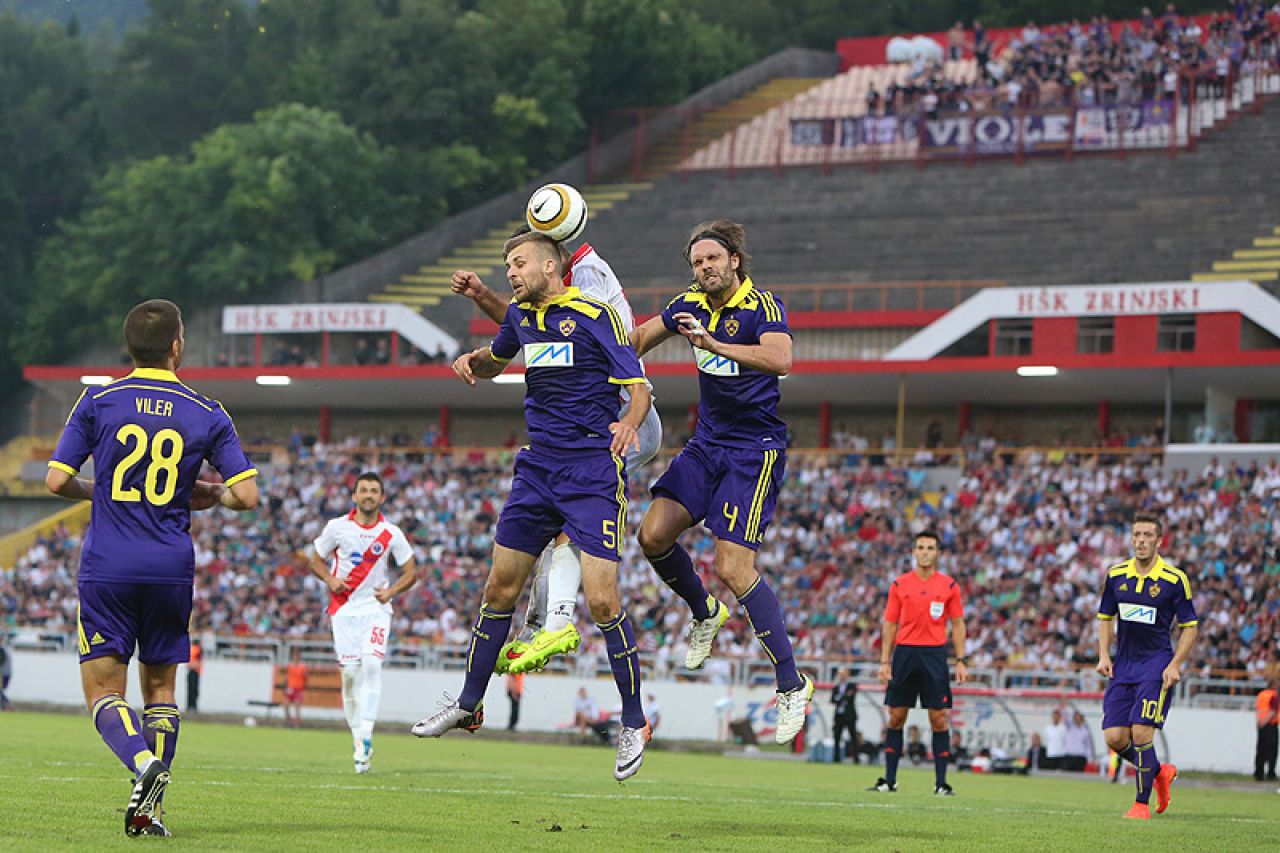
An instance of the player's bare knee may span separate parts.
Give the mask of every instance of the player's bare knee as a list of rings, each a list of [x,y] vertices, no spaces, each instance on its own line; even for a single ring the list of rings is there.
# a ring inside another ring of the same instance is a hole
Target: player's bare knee
[[[594,621],[598,624],[606,623],[616,617],[621,609],[619,600],[616,594],[594,593],[587,596],[588,607]]]
[[[900,729],[904,727],[908,714],[908,708],[890,708],[888,718],[888,724],[889,728]]]
[[[648,557],[659,557],[668,552],[675,545],[676,535],[669,535],[668,531],[662,529],[658,523],[651,523],[647,515],[637,533],[637,540],[643,553]]]
[[[939,710],[931,710],[929,712],[929,718],[932,731],[937,732],[946,731],[949,727],[949,714],[945,709]]]
[[[501,611],[514,608],[520,592],[520,588],[506,579],[491,575],[486,583],[484,594],[484,603],[492,609]]]
[[[1130,736],[1128,732],[1123,730],[1109,730],[1105,732],[1105,739],[1110,749],[1116,752],[1121,752],[1128,748],[1131,742]]]

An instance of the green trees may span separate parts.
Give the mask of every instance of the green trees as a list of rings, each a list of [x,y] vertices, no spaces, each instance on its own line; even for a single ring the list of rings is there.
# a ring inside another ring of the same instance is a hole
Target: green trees
[[[22,360],[48,360],[65,351],[69,341],[115,340],[122,314],[138,300],[162,296],[189,305],[245,299],[290,279],[309,279],[332,270],[341,260],[363,256],[412,232],[442,209],[425,210],[392,150],[343,123],[336,114],[294,103],[258,113],[250,124],[223,126],[197,142],[186,157],[163,156],[112,167],[96,185],[80,214],[40,247],[34,274],[34,292],[13,349]]]

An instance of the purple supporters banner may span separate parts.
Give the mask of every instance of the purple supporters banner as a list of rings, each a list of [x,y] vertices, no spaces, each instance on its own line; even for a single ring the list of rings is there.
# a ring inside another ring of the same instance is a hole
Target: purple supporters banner
[[[836,120],[832,118],[824,119],[791,119],[790,126],[790,137],[792,145],[801,146],[810,146],[833,145],[835,140],[835,132]]]
[[[887,116],[860,116],[841,119],[841,132],[840,143],[841,147],[850,148],[865,145],[879,145],[892,144],[899,139],[900,128],[897,116],[889,115]]]
[[[956,114],[923,121],[920,143],[929,157],[963,156],[969,154],[981,156],[1013,155],[1020,149],[1028,154],[1066,150],[1072,143],[1071,111],[1054,107],[1005,113]]]

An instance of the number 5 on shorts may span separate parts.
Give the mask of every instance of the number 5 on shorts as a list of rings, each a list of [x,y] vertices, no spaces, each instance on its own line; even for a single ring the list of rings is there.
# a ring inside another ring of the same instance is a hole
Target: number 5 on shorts
[[[602,523],[602,528],[603,546],[608,549],[617,550],[616,522],[612,520],[604,520]]]

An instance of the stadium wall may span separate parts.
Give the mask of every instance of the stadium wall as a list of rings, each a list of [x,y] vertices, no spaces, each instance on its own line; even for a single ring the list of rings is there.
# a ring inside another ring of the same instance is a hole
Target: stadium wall
[[[984,405],[977,399],[969,406],[969,428],[977,435],[997,436],[1003,441],[1051,446],[1056,442],[1078,446],[1094,444],[1099,424],[1098,405],[1045,405],[1022,407]],[[330,441],[337,444],[352,436],[364,443],[402,433],[418,444],[427,430],[439,426],[440,409],[377,411],[345,410],[335,406],[330,413]],[[523,422],[519,407],[491,410],[450,409],[450,442],[456,446],[502,446],[514,431],[521,442],[525,441]],[[296,425],[305,435],[319,434],[319,411],[312,409],[261,412],[235,411],[236,425],[243,440],[287,445],[290,429]],[[896,434],[896,410],[892,407],[843,404],[833,400],[830,412],[830,430],[857,433],[878,446],[882,437]],[[935,420],[942,425],[944,446],[956,446],[962,435],[960,407],[914,404],[908,384],[906,412],[905,447],[924,445],[928,425]],[[1108,418],[1111,431],[1125,434],[1148,433],[1163,412],[1161,405],[1110,404]],[[780,412],[791,428],[795,447],[818,447],[821,433],[821,419],[817,408],[787,408],[785,402]],[[666,446],[673,447],[688,431],[688,408],[658,400],[664,422]],[[1191,423],[1204,414],[1202,404],[1178,404],[1174,410],[1175,435],[1190,434]]]
[[[729,720],[746,718],[762,741],[770,740],[776,718],[771,687],[729,689],[725,685],[674,681],[647,681],[643,693],[654,696],[662,709],[659,739],[712,741],[722,739]],[[1252,711],[1209,708],[1175,708],[1164,730],[1160,754],[1184,770],[1251,773],[1256,734]],[[958,698],[953,722],[971,749],[1002,744],[1016,757],[1031,732],[1041,731],[1056,700],[1026,704],[1025,692],[1003,703],[982,695]],[[542,675],[526,679],[519,728],[523,732],[571,731],[577,690],[583,686],[604,711],[618,707],[615,686],[607,679]],[[200,694],[200,711],[209,714],[262,717],[264,708],[248,704],[271,699],[273,667],[270,663],[206,660]],[[13,701],[71,708],[83,706],[76,655],[14,651],[14,672],[8,695]],[[405,670],[385,669],[380,719],[384,731],[415,722],[435,707],[442,692],[456,692],[463,677],[459,670]],[[859,728],[865,740],[879,742],[884,718],[877,689],[860,691]],[[495,729],[505,728],[509,710],[503,679],[494,677],[484,698],[488,724]],[[1094,738],[1095,756],[1101,756],[1100,703],[1095,696],[1063,701],[1085,713]],[[822,739],[829,730],[829,696],[818,692],[811,707],[810,736]],[[342,724],[341,708],[305,708],[305,718]],[[178,677],[177,705],[186,706],[186,678]],[[916,710],[907,725],[929,726],[924,712]],[[131,682],[127,699],[140,708],[141,697],[136,684]]]

